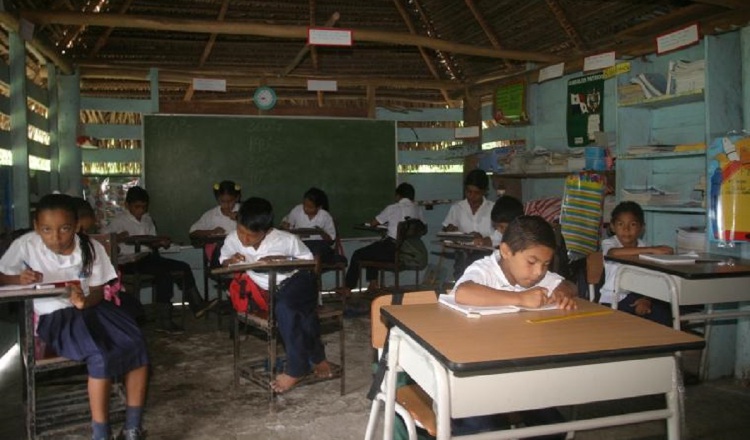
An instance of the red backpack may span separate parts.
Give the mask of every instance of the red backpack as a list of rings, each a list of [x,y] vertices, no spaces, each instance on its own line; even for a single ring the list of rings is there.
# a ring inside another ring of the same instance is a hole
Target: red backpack
[[[239,272],[234,275],[228,289],[230,299],[234,309],[240,313],[247,313],[249,309],[250,299],[252,299],[253,307],[268,312],[268,292],[260,288],[249,276],[246,272]]]

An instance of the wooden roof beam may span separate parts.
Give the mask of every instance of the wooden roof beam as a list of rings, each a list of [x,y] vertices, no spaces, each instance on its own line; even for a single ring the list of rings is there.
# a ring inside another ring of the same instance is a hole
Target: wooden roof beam
[[[198,67],[203,67],[213,48],[217,35],[216,33],[212,33],[209,38],[199,60]],[[222,4],[219,11],[217,19],[219,22],[223,21],[228,8],[228,4],[229,0],[223,0]],[[184,101],[190,101],[195,91],[192,82],[187,89],[183,98]]]
[[[395,5],[410,33],[413,34],[417,34],[416,29],[408,13],[401,3],[401,0],[394,0]],[[429,56],[424,48],[418,47],[419,52],[429,71],[435,79],[440,79],[440,76],[432,60]],[[446,89],[441,89],[440,91],[449,107],[452,101]]]
[[[307,54],[311,50],[311,46],[309,44],[305,44],[305,45],[290,63],[285,68],[280,75],[285,76],[292,72],[301,62]],[[341,15],[337,12],[334,12],[329,19],[325,22],[324,27],[333,27],[339,19]],[[317,69],[317,66],[314,67]]]
[[[497,49],[502,49],[502,46],[497,36],[494,31],[481,13],[477,8],[473,0],[464,0],[467,6],[482,29],[492,45]],[[511,68],[514,66],[506,59],[503,60],[506,67]]]
[[[692,0],[696,3],[704,3],[710,5],[719,6],[731,9],[740,9],[749,7],[747,0]]]
[[[110,36],[114,29],[113,27],[108,27],[103,33],[97,40],[92,50],[89,54],[89,58],[95,57],[101,49],[107,42]],[[126,0],[117,12],[119,14],[125,14],[131,5],[133,0]]]
[[[126,28],[132,28],[165,31],[261,36],[275,38],[298,39],[306,40],[308,30],[307,26],[287,25],[274,25],[258,23],[196,20],[135,15],[94,14],[58,11],[22,10],[21,16],[39,25],[50,24],[81,25]],[[370,42],[407,46],[419,46],[447,52],[482,57],[500,59],[506,58],[515,60],[551,63],[560,61],[559,57],[551,54],[480,47],[417,35],[364,29],[352,29],[353,41]]]
[[[421,5],[420,0],[411,0],[428,32],[428,36],[433,35],[437,35],[437,32],[430,19],[425,12]],[[438,57],[443,61],[446,68],[451,76],[456,79],[463,79],[457,73],[458,68],[450,57],[442,53],[443,51],[439,49],[436,49]]]
[[[29,42],[26,43],[35,49],[59,68],[62,73],[68,75],[73,72],[73,65],[61,55],[57,49],[51,47],[37,37],[35,37]],[[12,15],[6,12],[0,12],[0,25],[14,32],[19,32],[20,27],[19,20]]]
[[[369,85],[373,85],[378,88],[393,89],[413,89],[436,90],[445,89],[450,91],[455,90],[463,90],[465,84],[460,82],[444,80],[419,80],[388,78],[339,77],[328,77],[319,79],[335,79],[340,87],[365,87]],[[146,67],[138,68],[114,66],[110,67],[98,67],[79,65],[81,79],[104,79],[140,81],[149,81],[148,74],[150,70]],[[274,87],[293,87],[306,88],[308,77],[267,77],[259,76],[251,77],[246,72],[225,76],[228,87],[243,87],[254,88],[263,84]],[[159,82],[190,84],[196,76],[212,77],[213,73],[203,74],[199,71],[173,71],[159,69]]]
[[[583,52],[587,50],[586,44],[583,41],[579,33],[569,19],[558,0],[546,0],[548,7],[551,11],[560,25],[578,50],[578,51]]]

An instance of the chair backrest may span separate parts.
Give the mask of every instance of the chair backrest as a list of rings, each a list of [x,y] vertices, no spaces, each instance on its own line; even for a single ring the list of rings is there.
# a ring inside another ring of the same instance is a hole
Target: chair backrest
[[[117,267],[118,245],[115,233],[105,233],[103,234],[89,234],[90,239],[98,241],[105,249],[113,265],[113,266]]]
[[[397,230],[395,263],[399,270],[423,270],[427,265],[429,256],[426,248],[421,238],[427,233],[427,225],[419,219],[414,219],[409,218],[399,223]]]
[[[371,339],[372,347],[376,349],[382,348],[385,342],[387,331],[387,325],[382,321],[380,311],[381,307],[392,304],[393,298],[392,294],[386,294],[375,298],[371,304]],[[411,292],[403,294],[402,305],[419,304],[429,304],[436,303],[438,300],[436,291],[432,290]]]
[[[604,266],[603,253],[600,251],[589,254],[586,258],[586,281],[588,285],[589,301],[596,302],[596,293],[595,286],[601,282],[602,277],[604,270]]]

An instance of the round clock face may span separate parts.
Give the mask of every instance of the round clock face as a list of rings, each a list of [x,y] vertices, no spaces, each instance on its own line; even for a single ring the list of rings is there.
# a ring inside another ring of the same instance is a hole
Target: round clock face
[[[254,103],[259,109],[263,110],[267,110],[273,108],[276,102],[277,97],[273,89],[269,87],[265,86],[260,86],[255,92],[253,98]]]

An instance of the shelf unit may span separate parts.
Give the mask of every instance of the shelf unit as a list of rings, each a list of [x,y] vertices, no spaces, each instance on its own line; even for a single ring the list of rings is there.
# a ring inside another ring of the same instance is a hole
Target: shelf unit
[[[635,155],[627,154],[629,146],[709,143],[712,139],[742,126],[741,93],[737,93],[741,86],[741,57],[739,32],[731,32],[722,35],[705,37],[699,45],[660,56],[655,55],[631,63],[631,73],[618,77],[618,84],[623,84],[638,73],[660,73],[666,76],[670,61],[705,59],[705,88],[674,95],[670,95],[619,104],[617,108],[617,149],[616,172],[617,202],[622,201],[622,193],[619,189],[655,187],[668,192],[678,193],[681,203],[676,205],[642,205],[645,211],[646,231],[644,239],[647,243],[675,246],[677,227],[704,227],[706,222],[706,212],[703,201],[704,195],[695,189],[706,175],[706,155],[704,151],[658,152]]]

